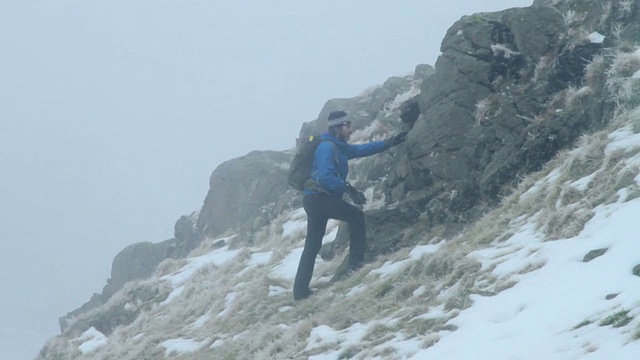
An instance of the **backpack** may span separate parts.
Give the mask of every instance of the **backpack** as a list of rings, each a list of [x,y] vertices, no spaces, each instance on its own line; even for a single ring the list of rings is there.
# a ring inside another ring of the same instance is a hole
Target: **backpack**
[[[315,134],[301,140],[297,147],[297,150],[291,163],[289,168],[288,179],[288,184],[295,189],[300,191],[304,190],[304,185],[311,175],[311,170],[316,148],[322,141],[319,135]]]
[[[314,160],[315,152],[319,144],[324,141],[328,141],[333,145],[333,142],[326,140],[322,140],[319,134],[314,134],[304,139],[298,144],[296,153],[290,165],[287,181],[290,186],[299,191],[304,191],[304,185],[311,176],[311,168]]]

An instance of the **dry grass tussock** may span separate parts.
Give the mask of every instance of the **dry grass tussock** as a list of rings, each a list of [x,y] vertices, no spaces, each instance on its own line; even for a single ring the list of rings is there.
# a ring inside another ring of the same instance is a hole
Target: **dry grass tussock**
[[[618,117],[640,105],[640,79],[635,75],[640,69],[640,52],[636,50],[632,52],[625,52],[619,51],[611,55],[612,59],[611,64],[607,72],[606,86],[612,100],[616,105],[617,113]]]

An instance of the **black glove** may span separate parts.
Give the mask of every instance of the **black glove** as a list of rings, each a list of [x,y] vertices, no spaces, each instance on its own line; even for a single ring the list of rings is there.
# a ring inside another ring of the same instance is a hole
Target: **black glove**
[[[353,187],[348,183],[346,183],[345,188],[345,190],[347,194],[355,205],[363,205],[367,202],[366,198],[364,194]]]
[[[406,140],[407,132],[402,132],[397,134],[386,140],[385,140],[389,147],[395,146],[405,141]]]

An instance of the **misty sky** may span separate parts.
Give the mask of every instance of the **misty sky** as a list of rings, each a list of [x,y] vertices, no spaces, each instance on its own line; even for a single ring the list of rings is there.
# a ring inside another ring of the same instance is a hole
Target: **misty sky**
[[[302,122],[315,119],[325,102],[331,98],[352,97],[390,77],[411,74],[418,63],[434,64],[445,32],[462,15],[530,5],[532,0],[450,0],[438,5],[425,1],[324,1],[311,4],[291,1],[153,1],[19,0],[0,3],[0,221],[3,249],[0,264],[0,281],[4,290],[0,298],[0,359],[32,359],[46,339],[58,333],[58,317],[82,305],[105,285],[114,256],[125,246],[140,241],[161,241],[172,237],[174,222],[182,215],[199,210],[207,193],[209,176],[219,163],[255,150],[283,150],[293,147]]]

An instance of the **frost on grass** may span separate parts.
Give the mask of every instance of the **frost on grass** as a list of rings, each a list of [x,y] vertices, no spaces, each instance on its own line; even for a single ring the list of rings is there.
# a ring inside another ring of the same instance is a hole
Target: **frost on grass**
[[[612,100],[616,104],[617,116],[640,105],[640,79],[636,78],[636,74],[640,69],[640,51],[628,52],[624,52],[618,51],[614,56],[610,67],[607,73],[606,85]]]

